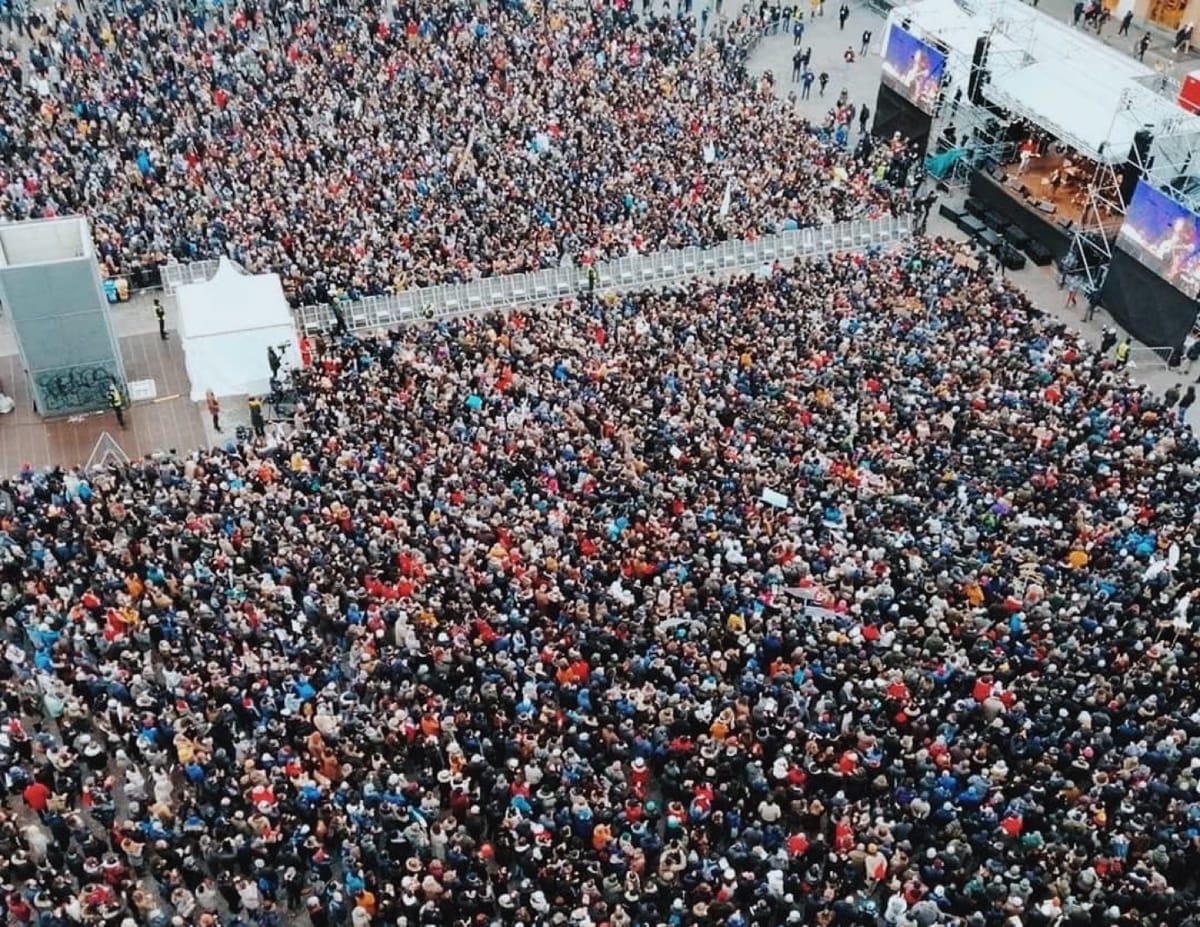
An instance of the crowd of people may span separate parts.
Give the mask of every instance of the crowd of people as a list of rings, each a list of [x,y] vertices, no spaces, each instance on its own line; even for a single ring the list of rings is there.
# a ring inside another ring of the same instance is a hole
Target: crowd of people
[[[547,310],[318,340],[290,385],[299,402],[291,425],[183,456],[153,456],[120,468],[29,470],[0,485],[0,748],[7,802],[0,810],[0,913],[14,926],[605,927],[856,927],[1200,927],[1199,446],[1180,412],[1195,397],[1158,397],[1129,381],[1121,363],[1043,316],[967,247],[924,237],[895,252],[832,256],[751,276],[620,296],[591,291]],[[108,270],[223,254],[282,275],[294,300],[309,303],[910,209],[906,144],[866,139],[867,113],[840,96],[829,126],[811,127],[745,66],[746,38],[764,25],[633,3],[569,9],[504,2],[268,2],[217,14],[204,4],[78,1],[16,22],[0,85],[0,216],[89,215]],[[864,138],[845,151],[855,118]]]
[[[27,471],[5,486],[13,506],[0,522],[0,606],[6,638],[0,742],[11,800],[0,816],[0,904],[17,924],[388,925],[885,925],[889,927],[1195,927],[1200,853],[1200,730],[1196,518],[1200,505],[1200,447],[1172,410],[1064,327],[1049,322],[962,246],[923,238],[900,252],[832,256],[755,276],[624,296],[582,295],[553,309],[319,340],[295,384],[302,399],[291,434],[97,471]]]
[[[113,275],[164,261],[232,257],[254,271],[277,271],[295,303],[313,303],[669,248],[683,247],[905,209],[904,179],[886,176],[891,153],[866,145],[844,152],[774,94],[769,81],[748,77],[744,59],[758,24],[729,15],[700,37],[695,16],[612,3],[537,6],[513,0],[414,2],[283,0],[245,4],[221,17],[206,4],[136,2],[69,5],[62,0],[53,16],[35,14],[6,51],[0,92],[0,219],[23,219],[81,212],[91,219],[100,255]]]

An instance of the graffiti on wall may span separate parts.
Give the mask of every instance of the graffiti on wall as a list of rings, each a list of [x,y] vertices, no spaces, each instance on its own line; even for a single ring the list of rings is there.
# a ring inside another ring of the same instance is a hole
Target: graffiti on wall
[[[56,415],[79,411],[104,408],[108,406],[108,392],[110,383],[119,378],[115,366],[97,364],[63,370],[42,371],[34,375],[36,394],[40,397],[41,407],[39,411],[44,415]]]

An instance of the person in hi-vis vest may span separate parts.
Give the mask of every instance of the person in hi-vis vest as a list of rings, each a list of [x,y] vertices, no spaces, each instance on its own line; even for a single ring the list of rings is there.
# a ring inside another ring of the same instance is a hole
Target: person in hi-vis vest
[[[114,412],[117,422],[122,429],[126,427],[124,416],[125,399],[118,384],[114,382],[110,385],[108,396],[110,407]]]

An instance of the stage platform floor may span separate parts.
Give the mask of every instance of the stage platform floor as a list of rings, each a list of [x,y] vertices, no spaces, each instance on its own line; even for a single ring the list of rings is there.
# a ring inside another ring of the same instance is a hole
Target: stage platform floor
[[[1024,201],[1031,209],[1036,201],[1050,202],[1056,207],[1053,213],[1039,212],[1050,221],[1078,224],[1082,221],[1087,202],[1087,189],[1094,176],[1093,162],[1074,159],[1079,166],[1063,171],[1066,155],[1048,154],[1031,160],[1024,173],[1018,174],[1019,163],[1005,164],[1002,169],[1007,176],[1003,185],[1016,199]],[[1122,216],[1105,216],[1105,232],[1114,234],[1120,227]],[[1060,171],[1061,182],[1056,186],[1050,181],[1056,169]],[[1029,192],[1028,200],[1019,193],[1022,186]]]
[[[174,333],[164,343],[155,331],[119,338],[129,381],[154,379],[157,395],[155,400],[135,402],[126,410],[126,429],[120,429],[111,411],[46,422],[35,413],[17,354],[0,356],[0,381],[17,406],[11,414],[0,416],[0,474],[16,474],[27,462],[37,468],[50,465],[74,466],[87,464],[103,435],[107,432],[129,458],[135,460],[152,452],[174,449],[182,453],[209,444],[201,404],[190,402],[182,348]]]

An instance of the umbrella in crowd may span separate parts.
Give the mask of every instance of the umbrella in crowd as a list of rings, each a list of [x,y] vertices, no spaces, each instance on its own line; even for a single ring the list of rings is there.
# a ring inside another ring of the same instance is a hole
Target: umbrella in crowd
[[[96,472],[27,470],[6,486],[15,508],[0,521],[0,606],[6,638],[1,742],[11,800],[0,818],[0,897],[10,923],[268,925],[832,925],[1055,927],[1134,924],[1194,927],[1200,842],[1200,709],[1196,697],[1198,444],[1173,410],[948,242],[922,239],[901,252],[834,256],[756,276],[321,343],[294,382],[302,399],[293,434]]]

